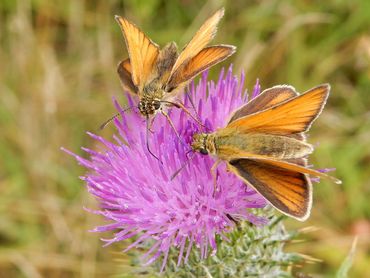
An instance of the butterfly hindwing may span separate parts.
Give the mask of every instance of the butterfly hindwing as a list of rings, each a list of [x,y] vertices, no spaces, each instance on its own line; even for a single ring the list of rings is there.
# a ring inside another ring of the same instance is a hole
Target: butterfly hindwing
[[[132,70],[129,57],[119,63],[117,69],[118,74],[120,78],[120,80],[124,88],[133,94],[137,94],[137,88],[134,84],[132,80]]]
[[[289,170],[257,160],[249,159],[236,159],[229,162],[230,163],[229,167],[231,170],[259,192],[263,196],[277,209],[286,214],[299,220],[303,221],[309,217],[312,201],[312,186],[311,182],[307,176],[299,172]]]
[[[229,161],[240,159],[252,159],[256,161],[260,161],[266,164],[286,169],[286,170],[298,172],[304,174],[310,175],[314,177],[323,178],[329,179],[338,184],[341,184],[341,180],[340,180],[325,173],[307,167],[305,158],[282,159],[282,160],[271,157],[264,155],[260,155],[243,152],[240,152],[240,155],[234,155],[233,157],[229,157]]]

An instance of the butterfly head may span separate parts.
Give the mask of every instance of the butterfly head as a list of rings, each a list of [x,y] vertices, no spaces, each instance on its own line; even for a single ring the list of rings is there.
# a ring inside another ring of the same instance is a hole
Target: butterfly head
[[[139,101],[138,108],[140,112],[143,116],[147,116],[155,114],[161,107],[161,103],[160,100],[155,98],[151,99],[145,99],[145,98]]]
[[[209,153],[209,134],[199,133],[201,134],[194,134],[192,140],[191,146],[194,151],[199,152],[204,155],[208,155]]]

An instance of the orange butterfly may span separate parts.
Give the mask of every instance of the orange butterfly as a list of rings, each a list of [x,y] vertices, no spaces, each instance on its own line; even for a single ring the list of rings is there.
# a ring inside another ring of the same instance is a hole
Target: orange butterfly
[[[159,111],[169,119],[163,107],[170,106],[175,106],[183,109],[188,112],[182,103],[178,102],[176,99],[179,89],[184,87],[192,79],[201,72],[222,61],[234,53],[236,48],[230,45],[218,45],[206,47],[216,34],[217,29],[217,25],[224,13],[224,9],[220,9],[203,24],[195,35],[191,40],[184,48],[182,52],[178,54],[177,47],[174,42],[170,42],[162,49],[148,38],[141,30],[124,18],[117,16],[115,17],[122,30],[130,57],[120,62],[117,70],[123,87],[133,94],[139,97],[138,109],[142,115],[148,118]]]
[[[265,90],[258,96],[234,112],[227,126],[209,134],[202,133],[193,135],[192,149],[205,155],[211,154],[219,158],[212,168],[212,174],[221,160],[226,161],[229,169],[246,183],[251,186],[267,199],[269,203],[284,214],[302,221],[309,217],[312,204],[312,184],[308,175],[319,177],[330,178],[338,184],[342,181],[328,175],[307,167],[307,156],[313,151],[313,147],[306,142],[304,133],[308,131],[312,123],[320,114],[325,104],[329,94],[330,86],[326,84],[315,87],[299,96],[292,86],[276,86]]]

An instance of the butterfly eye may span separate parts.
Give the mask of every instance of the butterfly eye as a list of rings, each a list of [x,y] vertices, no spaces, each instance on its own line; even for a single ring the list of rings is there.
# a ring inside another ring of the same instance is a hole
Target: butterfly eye
[[[200,153],[204,155],[208,155],[208,151],[206,149],[202,148],[200,149]]]
[[[154,100],[153,105],[156,111],[157,110],[160,108],[160,102],[159,101],[155,101]]]

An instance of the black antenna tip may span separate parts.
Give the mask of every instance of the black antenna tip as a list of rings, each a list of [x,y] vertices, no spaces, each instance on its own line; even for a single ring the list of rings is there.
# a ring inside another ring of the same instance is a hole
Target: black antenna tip
[[[107,126],[108,122],[103,123],[101,126],[100,124],[99,130],[102,130]]]

